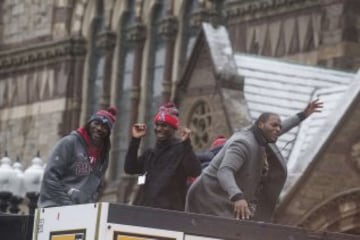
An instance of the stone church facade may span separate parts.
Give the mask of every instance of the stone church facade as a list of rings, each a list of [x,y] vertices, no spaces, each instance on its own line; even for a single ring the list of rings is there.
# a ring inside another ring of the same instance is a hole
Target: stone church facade
[[[222,94],[213,94],[216,77],[210,67],[210,55],[197,56],[192,47],[202,48],[201,37],[197,38],[203,22],[210,22],[214,25],[225,25],[228,30],[233,51],[292,60],[298,62],[355,72],[360,66],[360,29],[359,22],[360,2],[355,0],[206,0],[56,0],[52,1],[34,0],[2,0],[0,7],[0,154],[7,152],[13,160],[18,157],[27,166],[38,150],[45,161],[55,141],[85,123],[93,111],[113,104],[119,110],[112,138],[111,162],[108,174],[109,186],[105,201],[128,202],[132,192],[132,178],[124,175],[122,167],[128,142],[131,122],[141,121],[151,125],[152,117],[161,103],[167,101],[174,101],[180,106],[182,123],[190,126],[194,133],[192,140],[197,151],[208,147],[213,137],[219,133],[231,135],[234,118],[241,126],[248,124],[248,119],[234,111],[237,106],[223,98]],[[302,217],[289,214],[283,206],[277,216],[277,222],[285,224],[290,219]],[[333,230],[360,234],[359,225],[346,228],[333,228]],[[188,82],[195,90],[184,95],[182,82]],[[301,224],[316,231],[316,220],[309,220]],[[237,82],[230,79],[227,83],[234,89],[241,89]],[[144,141],[143,147],[152,145],[151,133]],[[196,88],[193,84],[209,85],[209,87]],[[349,196],[358,200],[357,192]],[[290,224],[295,225],[302,221],[294,221]],[[332,208],[329,204],[321,210]],[[213,123],[209,129],[209,120]],[[354,124],[348,124],[358,130]],[[293,195],[299,198],[304,195]],[[348,225],[354,225],[352,220]]]

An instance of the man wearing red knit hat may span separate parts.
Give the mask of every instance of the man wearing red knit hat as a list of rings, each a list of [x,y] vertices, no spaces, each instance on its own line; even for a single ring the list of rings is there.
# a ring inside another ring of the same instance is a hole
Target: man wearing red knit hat
[[[175,134],[179,127],[178,111],[174,104],[168,103],[161,106],[154,118],[154,128],[156,139],[156,143],[153,148],[145,150],[145,152],[138,157],[138,150],[141,139],[146,133],[147,128],[145,124],[139,123],[134,124],[132,128],[132,137],[125,160],[125,172],[129,174],[143,174],[139,178],[138,184],[143,184],[143,190],[138,198],[137,204],[151,207],[183,211],[185,206],[186,186],[187,176],[195,177],[199,175],[201,171],[201,166],[193,151],[189,137],[191,129],[185,128],[180,129],[180,138],[176,138]]]
[[[38,207],[48,207],[66,205],[90,203],[97,201],[105,181],[104,177],[108,165],[110,145],[110,134],[116,119],[116,109],[111,107],[106,110],[100,110],[91,116],[89,120],[84,127],[79,128],[63,138],[57,143],[51,153],[45,170],[40,192]]]

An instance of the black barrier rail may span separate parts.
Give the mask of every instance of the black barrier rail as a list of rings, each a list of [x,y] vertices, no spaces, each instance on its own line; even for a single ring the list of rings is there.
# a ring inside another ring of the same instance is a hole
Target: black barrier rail
[[[108,222],[110,223],[130,225],[183,232],[186,234],[223,239],[236,240],[321,240],[360,240],[359,236],[355,235],[326,232],[313,232],[300,228],[274,224],[251,221],[241,221],[205,215],[184,213],[183,212],[171,211],[134,206],[129,206],[114,204],[110,204],[109,209]]]
[[[12,215],[8,214],[10,215],[0,215],[0,239],[3,240],[31,240],[32,238],[33,225],[34,221],[34,217],[33,216],[17,215]]]

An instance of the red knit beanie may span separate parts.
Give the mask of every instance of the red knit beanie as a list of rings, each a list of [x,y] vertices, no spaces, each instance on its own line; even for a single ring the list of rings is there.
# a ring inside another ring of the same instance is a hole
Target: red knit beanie
[[[111,130],[116,120],[116,115],[117,111],[115,107],[109,107],[109,108],[105,110],[103,109],[98,111],[94,114],[91,117],[88,122],[89,123],[96,120],[97,121],[99,121],[104,124],[108,126],[109,130]]]
[[[169,125],[173,127],[174,129],[178,129],[179,125],[179,120],[178,118],[179,114],[178,110],[174,104],[170,102],[168,103],[166,103],[161,106],[160,107],[158,112],[155,116],[153,122],[154,120],[154,124],[159,121],[164,122]]]
[[[222,135],[218,135],[212,143],[211,146],[211,148],[217,147],[225,144],[225,143],[227,139],[226,137]]]
[[[179,116],[179,112],[174,103],[170,102],[167,102],[160,106],[158,111],[160,111],[158,112],[164,111],[174,116]]]

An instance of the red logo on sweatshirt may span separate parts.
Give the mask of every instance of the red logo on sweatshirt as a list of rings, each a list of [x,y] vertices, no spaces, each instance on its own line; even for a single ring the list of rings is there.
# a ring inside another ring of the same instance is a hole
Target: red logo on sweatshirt
[[[89,163],[90,162],[84,161],[77,161],[75,167],[75,171],[77,176],[82,176],[89,175],[92,169]]]

